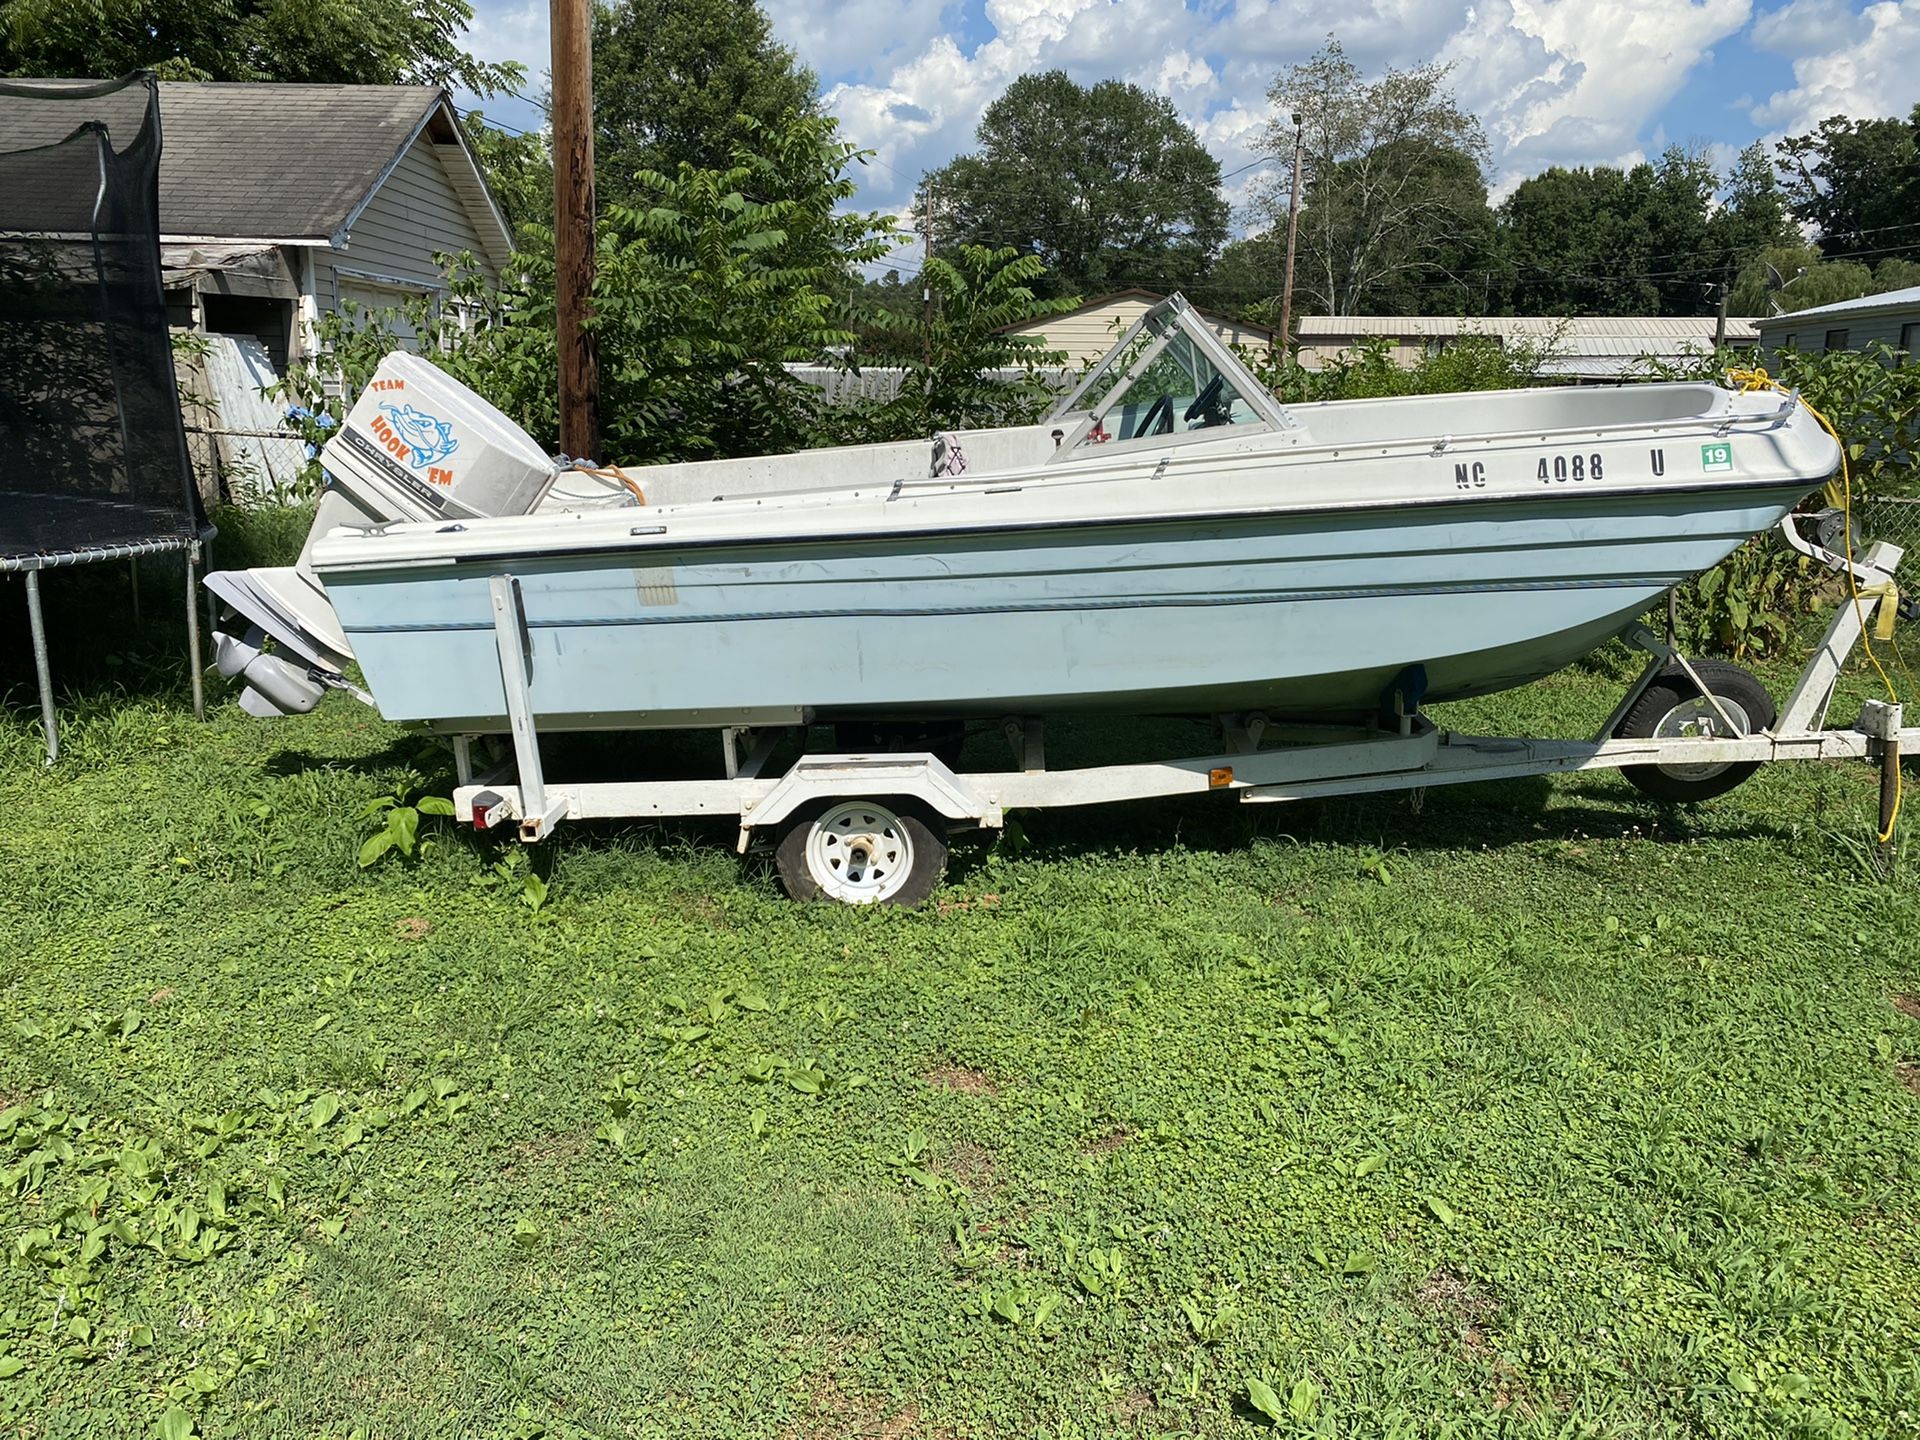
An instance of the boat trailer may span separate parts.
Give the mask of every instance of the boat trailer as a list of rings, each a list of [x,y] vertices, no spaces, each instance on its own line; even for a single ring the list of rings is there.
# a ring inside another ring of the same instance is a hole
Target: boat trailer
[[[457,772],[454,813],[483,831],[511,823],[522,841],[539,842],[562,820],[725,816],[737,819],[742,854],[758,832],[774,832],[781,879],[796,897],[914,904],[931,892],[945,863],[945,828],[999,828],[1010,810],[1099,804],[1218,791],[1258,804],[1605,769],[1662,775],[1669,798],[1716,795],[1761,762],[1869,760],[1881,766],[1881,829],[1889,832],[1898,794],[1900,756],[1920,752],[1920,727],[1905,728],[1901,704],[1869,700],[1846,728],[1826,726],[1840,670],[1871,627],[1884,638],[1902,604],[1893,577],[1903,550],[1880,542],[1855,559],[1804,539],[1789,516],[1780,525],[1792,549],[1851,579],[1849,590],[1776,720],[1756,728],[1700,674],[1729,669],[1681,657],[1645,626],[1634,625],[1622,638],[1650,655],[1645,669],[1595,735],[1585,740],[1470,735],[1440,728],[1396,693],[1385,724],[1365,727],[1269,723],[1261,715],[1221,717],[1223,753],[1163,761],[1048,769],[1042,719],[1012,716],[1002,722],[1014,768],[988,773],[958,772],[929,752],[805,754],[777,774],[769,766],[793,727],[722,727],[725,778],[600,782],[548,782],[530,699],[531,659],[517,585],[510,574],[491,580],[496,637],[511,731],[511,760],[489,773],[476,773],[473,736],[452,736]],[[1643,696],[1664,677],[1696,696],[1677,722],[1642,738],[1617,733]]]

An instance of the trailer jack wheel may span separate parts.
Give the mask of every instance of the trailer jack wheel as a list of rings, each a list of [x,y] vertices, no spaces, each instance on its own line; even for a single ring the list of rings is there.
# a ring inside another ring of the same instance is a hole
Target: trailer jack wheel
[[[1662,673],[1650,684],[1614,732],[1621,738],[1729,738],[1729,718],[1741,734],[1767,730],[1776,720],[1775,704],[1763,685],[1747,671],[1725,662],[1693,661],[1694,670],[1713,696],[1710,700],[1685,672],[1677,668]],[[1710,799],[1732,790],[1759,769],[1759,761],[1649,764],[1622,767],[1622,774],[1645,794],[1666,802],[1689,802]]]
[[[898,800],[852,799],[813,805],[795,814],[784,824],[775,851],[776,867],[784,887],[793,899],[829,899],[848,904],[886,904],[915,907],[929,898],[939,883],[947,858],[944,819],[922,807]]]

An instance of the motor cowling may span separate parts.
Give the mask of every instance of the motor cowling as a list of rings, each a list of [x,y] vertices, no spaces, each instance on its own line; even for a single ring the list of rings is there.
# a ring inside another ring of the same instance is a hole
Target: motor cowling
[[[534,509],[560,472],[557,462],[501,411],[422,357],[397,350],[386,357],[356,401],[340,429],[322,448],[321,460],[330,483],[377,523],[527,514]]]

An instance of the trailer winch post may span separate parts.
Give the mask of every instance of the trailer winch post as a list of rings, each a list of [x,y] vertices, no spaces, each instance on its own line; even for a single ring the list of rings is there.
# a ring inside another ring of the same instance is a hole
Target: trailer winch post
[[[1863,703],[1858,722],[1858,728],[1868,736],[1879,761],[1879,816],[1876,834],[1885,837],[1879,843],[1881,856],[1890,858],[1894,849],[1893,825],[1899,804],[1902,745],[1903,705],[1868,699]]]

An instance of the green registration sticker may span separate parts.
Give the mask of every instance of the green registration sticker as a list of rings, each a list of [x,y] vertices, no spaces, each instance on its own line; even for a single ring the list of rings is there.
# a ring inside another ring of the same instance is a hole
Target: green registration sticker
[[[1734,469],[1731,446],[1729,442],[1702,444],[1701,455],[1703,468],[1707,473],[1730,472]]]

